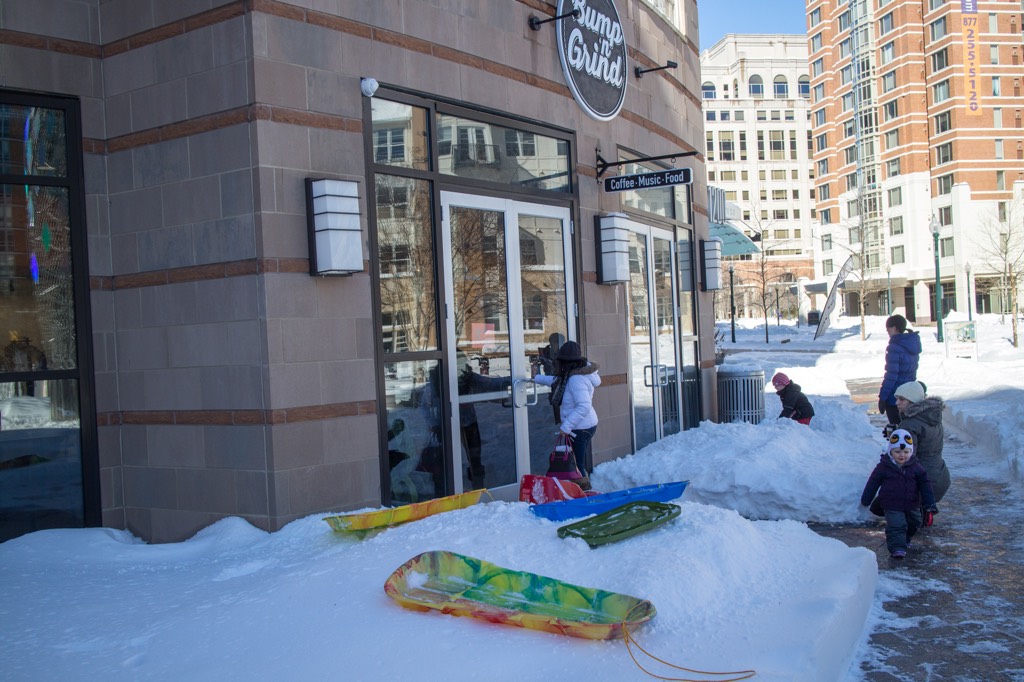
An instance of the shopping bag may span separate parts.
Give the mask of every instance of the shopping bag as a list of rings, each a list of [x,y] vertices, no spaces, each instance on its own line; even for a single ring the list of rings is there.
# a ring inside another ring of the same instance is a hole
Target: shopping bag
[[[553,477],[528,474],[521,477],[519,500],[525,502],[540,504],[577,498],[587,496],[577,484],[567,480],[561,480]]]
[[[566,480],[582,479],[583,475],[579,470],[572,447],[572,438],[567,434],[560,432],[556,438],[554,447],[549,457],[549,467],[546,475],[555,478]]]

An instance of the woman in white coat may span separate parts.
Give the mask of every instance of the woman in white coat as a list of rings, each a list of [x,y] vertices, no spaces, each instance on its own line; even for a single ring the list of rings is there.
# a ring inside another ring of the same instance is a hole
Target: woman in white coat
[[[598,365],[590,362],[582,355],[580,345],[574,341],[566,341],[558,351],[554,365],[554,373],[550,375],[537,375],[533,379],[536,383],[553,387],[548,400],[560,411],[560,431],[573,437],[573,451],[577,465],[585,478],[592,470],[591,441],[597,429],[598,419],[593,406],[594,389],[601,384]]]

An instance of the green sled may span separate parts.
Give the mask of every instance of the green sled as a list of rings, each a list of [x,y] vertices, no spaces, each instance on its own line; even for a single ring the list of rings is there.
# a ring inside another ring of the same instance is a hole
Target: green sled
[[[559,537],[564,538],[571,537],[584,539],[590,547],[594,547],[622,540],[646,531],[679,516],[682,508],[678,505],[649,501],[637,501],[625,504],[591,518],[558,528],[557,532]]]

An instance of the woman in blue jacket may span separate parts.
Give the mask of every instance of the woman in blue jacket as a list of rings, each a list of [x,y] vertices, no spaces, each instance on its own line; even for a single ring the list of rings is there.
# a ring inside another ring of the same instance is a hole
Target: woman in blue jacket
[[[900,315],[893,315],[886,319],[886,329],[890,339],[886,349],[885,371],[879,394],[878,411],[888,417],[889,425],[886,430],[886,434],[890,433],[900,421],[900,414],[896,405],[895,392],[898,387],[908,382],[915,381],[922,345],[918,332],[907,332],[907,319]]]

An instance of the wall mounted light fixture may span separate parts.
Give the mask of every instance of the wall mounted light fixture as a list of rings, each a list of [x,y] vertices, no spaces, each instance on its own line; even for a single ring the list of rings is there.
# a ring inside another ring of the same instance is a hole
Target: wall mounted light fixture
[[[599,237],[599,270],[598,274],[599,284],[613,284],[630,281],[629,240],[629,221],[626,215],[621,213],[612,213],[597,217]]]
[[[546,19],[541,19],[535,15],[531,15],[528,20],[529,27],[535,31],[539,31],[541,26],[546,23],[560,20],[571,17],[576,18],[581,15],[581,10],[577,8],[571,12]]]
[[[642,68],[639,66],[635,67],[634,72],[637,79],[642,78],[643,74],[668,69],[674,69],[678,66],[677,62],[669,60],[664,66],[662,66],[646,69]]]
[[[354,181],[306,178],[307,220],[310,255],[310,275],[347,275],[357,272],[361,272],[364,268],[358,192],[358,184]]]
[[[718,290],[722,288],[722,240],[716,237],[705,240],[700,240],[701,264],[701,274],[702,290],[707,291]]]

